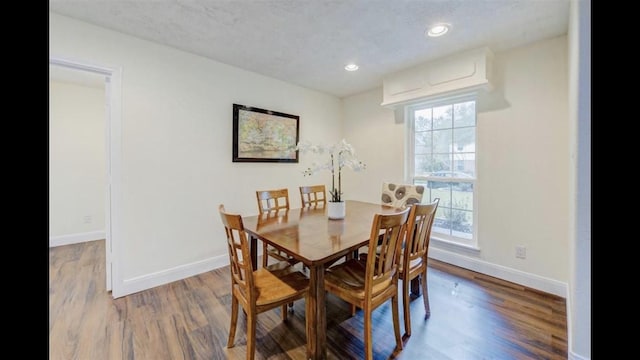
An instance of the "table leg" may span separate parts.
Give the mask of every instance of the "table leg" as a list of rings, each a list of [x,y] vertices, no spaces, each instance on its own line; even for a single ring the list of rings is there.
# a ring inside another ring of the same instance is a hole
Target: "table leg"
[[[307,358],[315,360],[327,358],[326,341],[326,311],[324,281],[324,265],[314,265],[310,267],[310,283],[309,296],[306,303],[307,329]]]
[[[257,264],[257,238],[254,236],[250,236],[250,252],[252,267],[254,271],[258,269]]]

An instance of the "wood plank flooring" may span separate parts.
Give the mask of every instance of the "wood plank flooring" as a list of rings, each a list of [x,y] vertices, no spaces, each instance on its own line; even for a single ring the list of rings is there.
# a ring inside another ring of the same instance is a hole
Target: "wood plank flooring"
[[[244,332],[246,328],[245,316],[240,314],[235,348],[226,348],[230,313],[230,274],[226,267],[113,300],[105,287],[105,255],[104,240],[49,248],[49,360],[82,360],[245,359],[246,339]],[[512,359],[567,359],[567,332],[565,299],[526,288],[522,286],[433,260],[427,276],[431,311],[431,317],[425,320],[422,299],[411,301],[412,336],[405,339],[403,351],[393,355],[394,341],[390,305],[386,304],[373,312],[374,359],[433,359],[437,360]],[[297,301],[287,323],[280,320],[279,309],[258,315],[256,359],[305,359],[305,340],[304,301]],[[363,325],[362,310],[351,318],[349,305],[329,294],[327,298],[327,329],[328,359],[361,359],[363,355]]]

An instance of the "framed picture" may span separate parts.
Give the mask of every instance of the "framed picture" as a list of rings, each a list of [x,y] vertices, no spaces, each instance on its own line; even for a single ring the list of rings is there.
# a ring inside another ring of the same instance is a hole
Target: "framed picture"
[[[299,135],[299,116],[236,104],[233,104],[233,162],[265,162],[298,163],[298,152],[296,148]]]

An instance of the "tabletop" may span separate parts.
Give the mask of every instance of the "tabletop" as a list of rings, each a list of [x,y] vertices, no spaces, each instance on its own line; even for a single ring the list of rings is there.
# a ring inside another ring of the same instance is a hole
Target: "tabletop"
[[[379,204],[346,200],[346,215],[344,219],[338,220],[328,219],[325,208],[308,208],[294,209],[247,217],[243,218],[245,230],[252,235],[289,254],[306,265],[310,266],[314,264],[328,262],[351,251],[356,250],[368,242],[370,234],[372,221],[375,213],[392,213],[400,211],[401,209]]]

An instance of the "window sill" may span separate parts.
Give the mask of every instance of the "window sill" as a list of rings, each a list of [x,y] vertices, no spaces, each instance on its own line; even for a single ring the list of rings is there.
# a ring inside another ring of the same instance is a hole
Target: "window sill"
[[[448,240],[432,235],[431,238],[431,243],[437,247],[444,250],[452,250],[458,252],[462,251],[463,252],[472,254],[476,255],[480,253],[481,249],[475,245],[461,244],[461,243]]]

